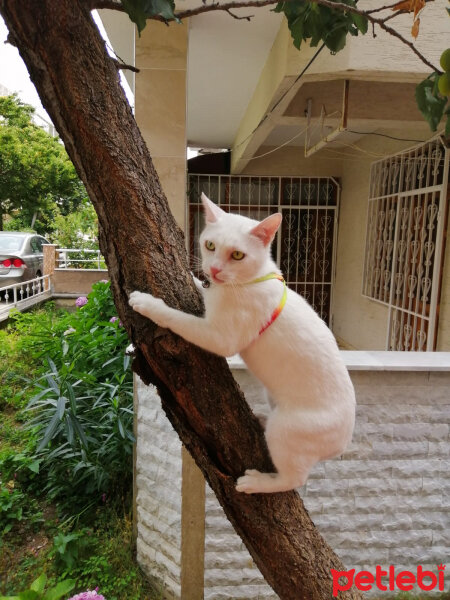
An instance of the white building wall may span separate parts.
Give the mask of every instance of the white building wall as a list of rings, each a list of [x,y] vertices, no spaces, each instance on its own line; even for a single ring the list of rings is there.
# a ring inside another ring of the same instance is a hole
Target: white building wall
[[[136,504],[137,532],[137,560],[145,572],[152,578],[162,583],[169,597],[180,598],[181,588],[181,495],[181,442],[162,410],[159,397],[152,386],[147,387],[136,376],[135,381],[137,397],[137,436],[136,461]]]
[[[377,565],[415,572],[419,565],[436,573],[436,565],[447,562],[450,541],[450,353],[428,353],[424,354],[344,352],[357,395],[357,418],[353,443],[343,457],[316,465],[306,486],[299,491],[306,507],[319,530],[349,569],[374,571]],[[138,491],[138,559],[148,573],[156,574],[176,597],[180,599],[181,479],[181,444],[161,411],[158,397],[154,390],[139,384],[137,483]],[[242,542],[229,523],[209,487],[206,498],[204,598],[208,600],[276,599],[277,597],[263,579]],[[234,362],[233,372],[255,413],[262,414],[268,410],[260,385],[239,362]]]

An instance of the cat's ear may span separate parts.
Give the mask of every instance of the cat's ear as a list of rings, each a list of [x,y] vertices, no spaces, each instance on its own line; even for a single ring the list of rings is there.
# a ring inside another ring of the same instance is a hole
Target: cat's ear
[[[201,196],[201,200],[204,207],[205,213],[205,218],[207,223],[213,223],[219,220],[223,215],[224,211],[215,204],[202,192]]]
[[[250,231],[251,235],[255,236],[261,240],[265,246],[269,245],[272,241],[281,223],[282,219],[281,213],[275,213],[266,218]]]

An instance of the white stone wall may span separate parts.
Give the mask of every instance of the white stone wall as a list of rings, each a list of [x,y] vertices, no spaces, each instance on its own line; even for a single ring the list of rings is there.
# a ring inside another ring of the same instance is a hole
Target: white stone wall
[[[450,543],[450,353],[440,354],[370,353],[344,352],[357,393],[357,421],[352,445],[343,457],[317,465],[305,487],[300,492],[315,524],[349,569],[375,571],[376,565],[415,572],[418,565],[436,572],[436,565],[448,562]],[[158,399],[140,386],[137,478],[139,527],[138,558],[148,572],[159,574],[175,593],[179,592],[181,517],[181,454],[178,438],[161,412]],[[209,487],[206,498],[204,600],[277,599],[276,595],[264,581],[246,549],[228,521]],[[269,410],[260,386],[237,360],[232,369],[255,413],[263,414]],[[380,595],[375,588],[371,594]]]
[[[450,545],[450,452],[449,433],[450,411],[450,372],[351,371],[358,399],[356,428],[351,448],[340,460],[328,461],[317,466],[302,495],[316,525],[347,566],[360,570],[374,571],[376,565],[388,566],[393,565],[399,570],[415,571],[419,564],[436,572],[436,565],[447,561]]]
[[[181,598],[181,442],[161,408],[160,400],[155,388],[146,386],[136,376],[135,383],[138,401],[137,412],[136,494],[136,511],[138,535],[137,540],[137,560],[146,573],[162,583],[167,594],[176,598]]]

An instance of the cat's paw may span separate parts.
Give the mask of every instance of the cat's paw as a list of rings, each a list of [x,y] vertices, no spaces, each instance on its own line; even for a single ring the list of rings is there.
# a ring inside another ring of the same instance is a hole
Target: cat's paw
[[[167,327],[168,323],[167,314],[167,306],[162,299],[154,297],[150,294],[143,293],[138,291],[133,291],[129,297],[129,304],[135,311],[152,320],[158,325],[162,327]]]
[[[236,485],[236,490],[239,492],[250,494],[256,493],[260,491],[260,478],[262,474],[256,470],[250,469],[245,471],[245,475],[238,478]]]

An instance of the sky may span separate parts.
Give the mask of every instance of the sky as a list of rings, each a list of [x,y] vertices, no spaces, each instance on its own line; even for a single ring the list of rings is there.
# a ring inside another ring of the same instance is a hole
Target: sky
[[[7,27],[0,16],[0,86],[6,87],[10,93],[16,92],[22,101],[35,107],[38,116],[50,123],[50,119],[42,106],[33,83],[31,82],[26,68],[16,48],[10,44],[5,43],[8,33]],[[125,79],[122,76],[122,81],[128,98],[131,105],[133,105],[133,95]],[[97,15],[94,13],[93,15],[103,37],[106,38],[106,33]]]
[[[16,91],[22,101],[32,105],[36,108],[38,115],[49,121],[49,117],[41,105],[39,98],[34,86],[30,80],[25,66],[21,58],[17,49],[10,44],[5,43],[8,33],[7,27],[0,16],[0,84],[8,89],[12,93]]]
[[[6,87],[8,91],[12,93],[16,92],[22,101],[35,107],[38,117],[37,121],[39,125],[50,124],[51,120],[42,106],[35,88],[29,77],[27,70],[16,48],[10,44],[5,43],[8,33],[7,27],[0,16],[0,86]],[[121,80],[130,103],[133,107],[134,101],[133,94],[128,85],[124,77],[122,75]],[[106,38],[106,33],[95,11],[93,15],[103,37]],[[197,155],[197,152],[188,149],[188,158]]]

